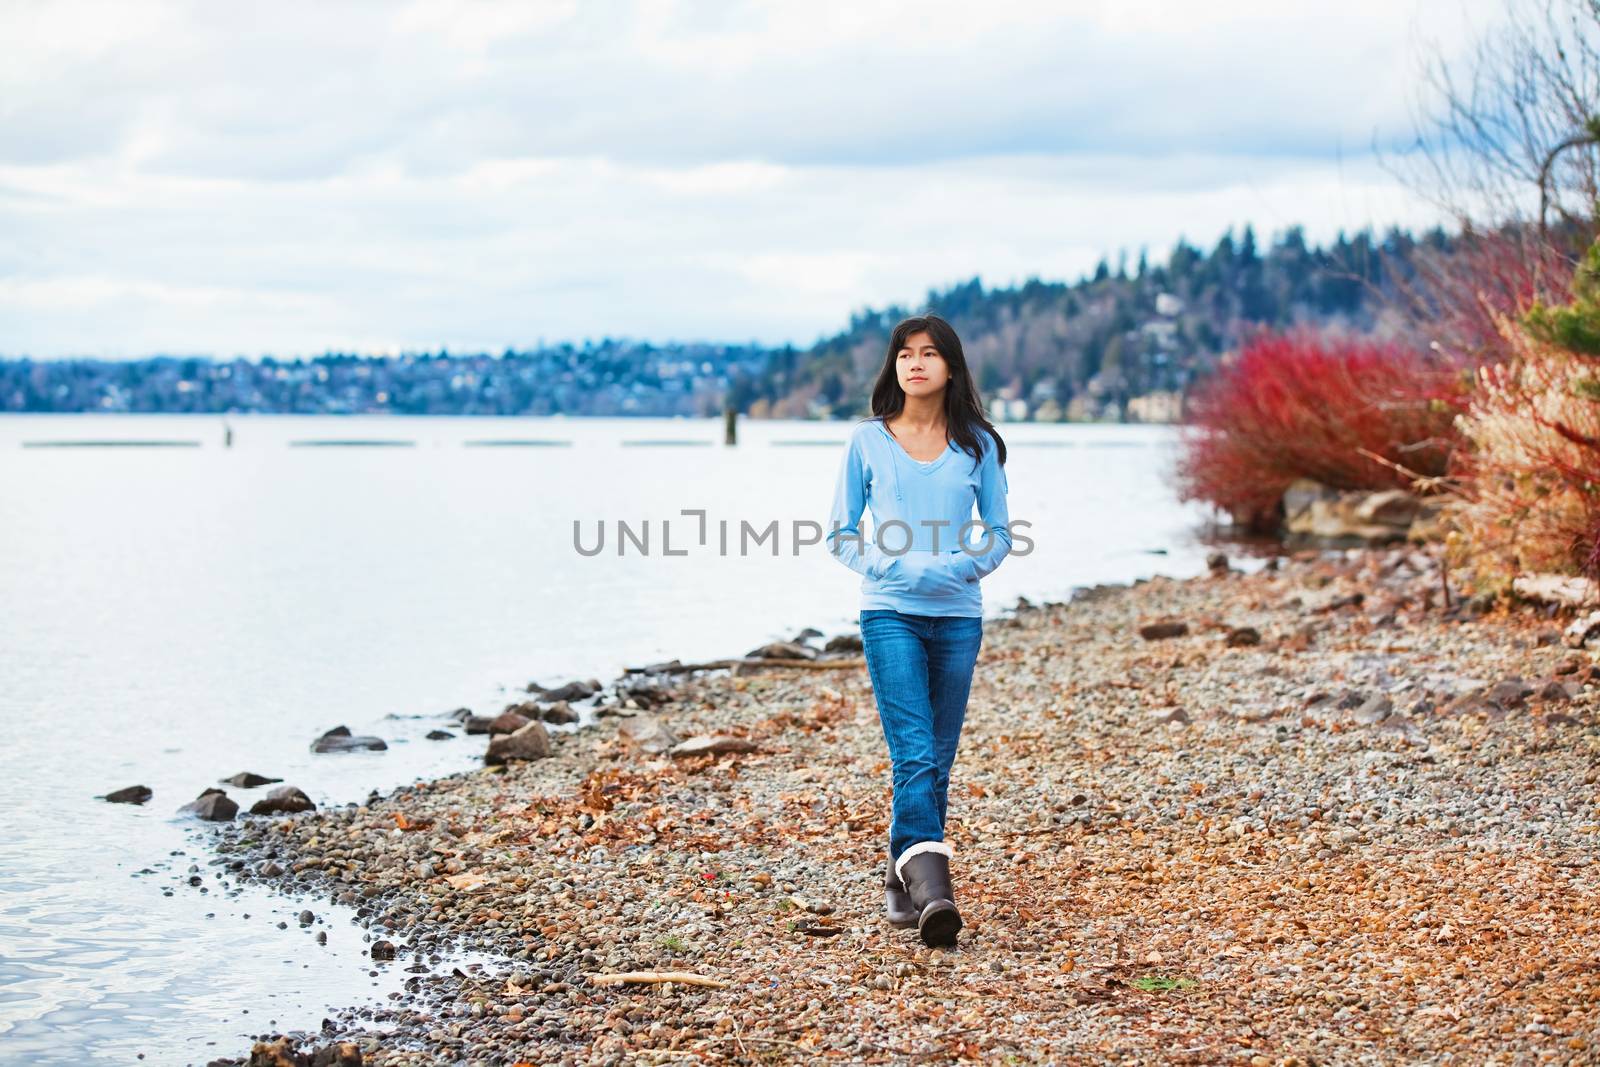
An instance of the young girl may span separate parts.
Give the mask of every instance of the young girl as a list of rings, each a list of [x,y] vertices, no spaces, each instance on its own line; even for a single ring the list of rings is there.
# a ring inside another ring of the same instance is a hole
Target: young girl
[[[986,418],[957,334],[944,319],[932,314],[905,319],[895,327],[871,397],[872,416],[855,425],[838,476],[827,539],[833,554],[862,576],[860,625],[868,671],[891,760],[893,789],[885,901],[888,920],[898,926],[916,925],[925,944],[952,945],[962,924],[948,874],[952,849],[944,842],[948,788],[982,633],[981,579],[995,569],[1011,549],[1003,441]],[[864,540],[858,525],[864,506],[871,505],[873,538]],[[982,522],[970,521],[975,504]]]

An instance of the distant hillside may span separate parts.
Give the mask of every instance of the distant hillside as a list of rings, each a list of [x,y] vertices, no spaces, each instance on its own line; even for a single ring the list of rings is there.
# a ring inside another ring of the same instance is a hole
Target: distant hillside
[[[1310,323],[1368,332],[1380,327],[1420,248],[1449,255],[1451,239],[1437,228],[1419,239],[1392,229],[1379,244],[1367,231],[1324,248],[1308,247],[1299,228],[1291,228],[1263,252],[1248,225],[1237,239],[1230,231],[1207,253],[1180,241],[1162,265],[1101,262],[1093,275],[1071,284],[1032,280],[1018,288],[984,290],[978,279],[930,294],[924,307],[869,310],[853,316],[848,329],[805,352],[776,352],[761,374],[735,381],[733,400],[756,416],[799,417],[862,413],[894,323],[925,308],[943,315],[956,329],[985,399],[1015,420],[1173,418],[1182,390],[1253,327]]]
[[[0,359],[0,412],[347,413],[534,415],[714,415],[728,402],[753,417],[828,418],[862,412],[893,323],[919,309],[893,308],[857,312],[844,331],[808,349],[708,344],[653,345],[612,339],[490,354],[415,353],[385,358],[338,353],[296,360],[151,357],[133,361]],[[1183,389],[1252,328],[1310,322],[1367,331],[1380,327],[1397,282],[1387,271],[1407,271],[1421,249],[1449,253],[1451,239],[1437,229],[1418,239],[1393,229],[1378,244],[1367,231],[1324,248],[1308,247],[1299,228],[1291,228],[1263,252],[1248,226],[1236,240],[1231,230],[1208,253],[1180,241],[1160,265],[1101,262],[1093,275],[1072,283],[1032,280],[1017,288],[985,290],[978,279],[929,295],[926,307],[947,317],[959,332],[986,399],[1009,419],[1168,419],[1175,416]]]

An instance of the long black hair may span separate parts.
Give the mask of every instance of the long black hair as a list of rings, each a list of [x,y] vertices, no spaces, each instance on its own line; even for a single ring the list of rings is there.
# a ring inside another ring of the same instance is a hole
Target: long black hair
[[[902,319],[890,334],[885,360],[872,390],[871,409],[873,416],[886,421],[904,410],[906,397],[897,377],[897,356],[912,334],[928,332],[949,370],[945,396],[945,411],[948,437],[969,454],[981,459],[979,432],[984,431],[991,435],[998,450],[998,462],[1003,465],[1007,455],[1005,443],[985,414],[978,389],[967,363],[960,339],[952,326],[940,316],[931,312]]]

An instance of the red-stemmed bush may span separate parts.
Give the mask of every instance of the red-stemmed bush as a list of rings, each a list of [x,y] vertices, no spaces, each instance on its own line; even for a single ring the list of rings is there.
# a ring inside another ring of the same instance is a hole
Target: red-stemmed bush
[[[1560,234],[1544,240],[1535,228],[1525,225],[1479,230],[1466,223],[1447,253],[1424,248],[1415,250],[1415,280],[1399,283],[1401,307],[1414,326],[1415,335],[1437,345],[1464,366],[1473,367],[1498,362],[1514,354],[1497,322],[1502,316],[1519,317],[1537,302],[1562,303],[1569,299],[1574,255]]]
[[[1191,393],[1177,472],[1181,497],[1211,504],[1229,513],[1237,524],[1264,533],[1277,528],[1283,491],[1296,479],[1307,478],[1337,489],[1412,488],[1412,474],[1430,476],[1444,475],[1458,437],[1452,422],[1462,403],[1466,383],[1460,370],[1445,360],[1398,343],[1364,337],[1327,335],[1301,330],[1288,333],[1259,333]],[[1364,451],[1385,458],[1393,467],[1363,455]]]

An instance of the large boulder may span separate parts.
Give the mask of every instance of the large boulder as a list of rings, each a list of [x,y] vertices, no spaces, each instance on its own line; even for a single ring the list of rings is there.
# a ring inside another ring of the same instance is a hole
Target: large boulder
[[[206,821],[232,821],[238,812],[238,805],[227,796],[221,789],[209,788],[201,793],[197,799],[179,809],[179,814],[192,814]]]
[[[531,721],[513,733],[494,737],[491,741],[485,756],[486,764],[501,764],[513,760],[533,760],[547,757],[551,754],[549,733],[541,722]]]
[[[1308,479],[1298,479],[1283,494],[1286,540],[1318,546],[1351,547],[1404,541],[1426,505],[1421,499],[1403,490],[1365,491],[1340,491]]]

